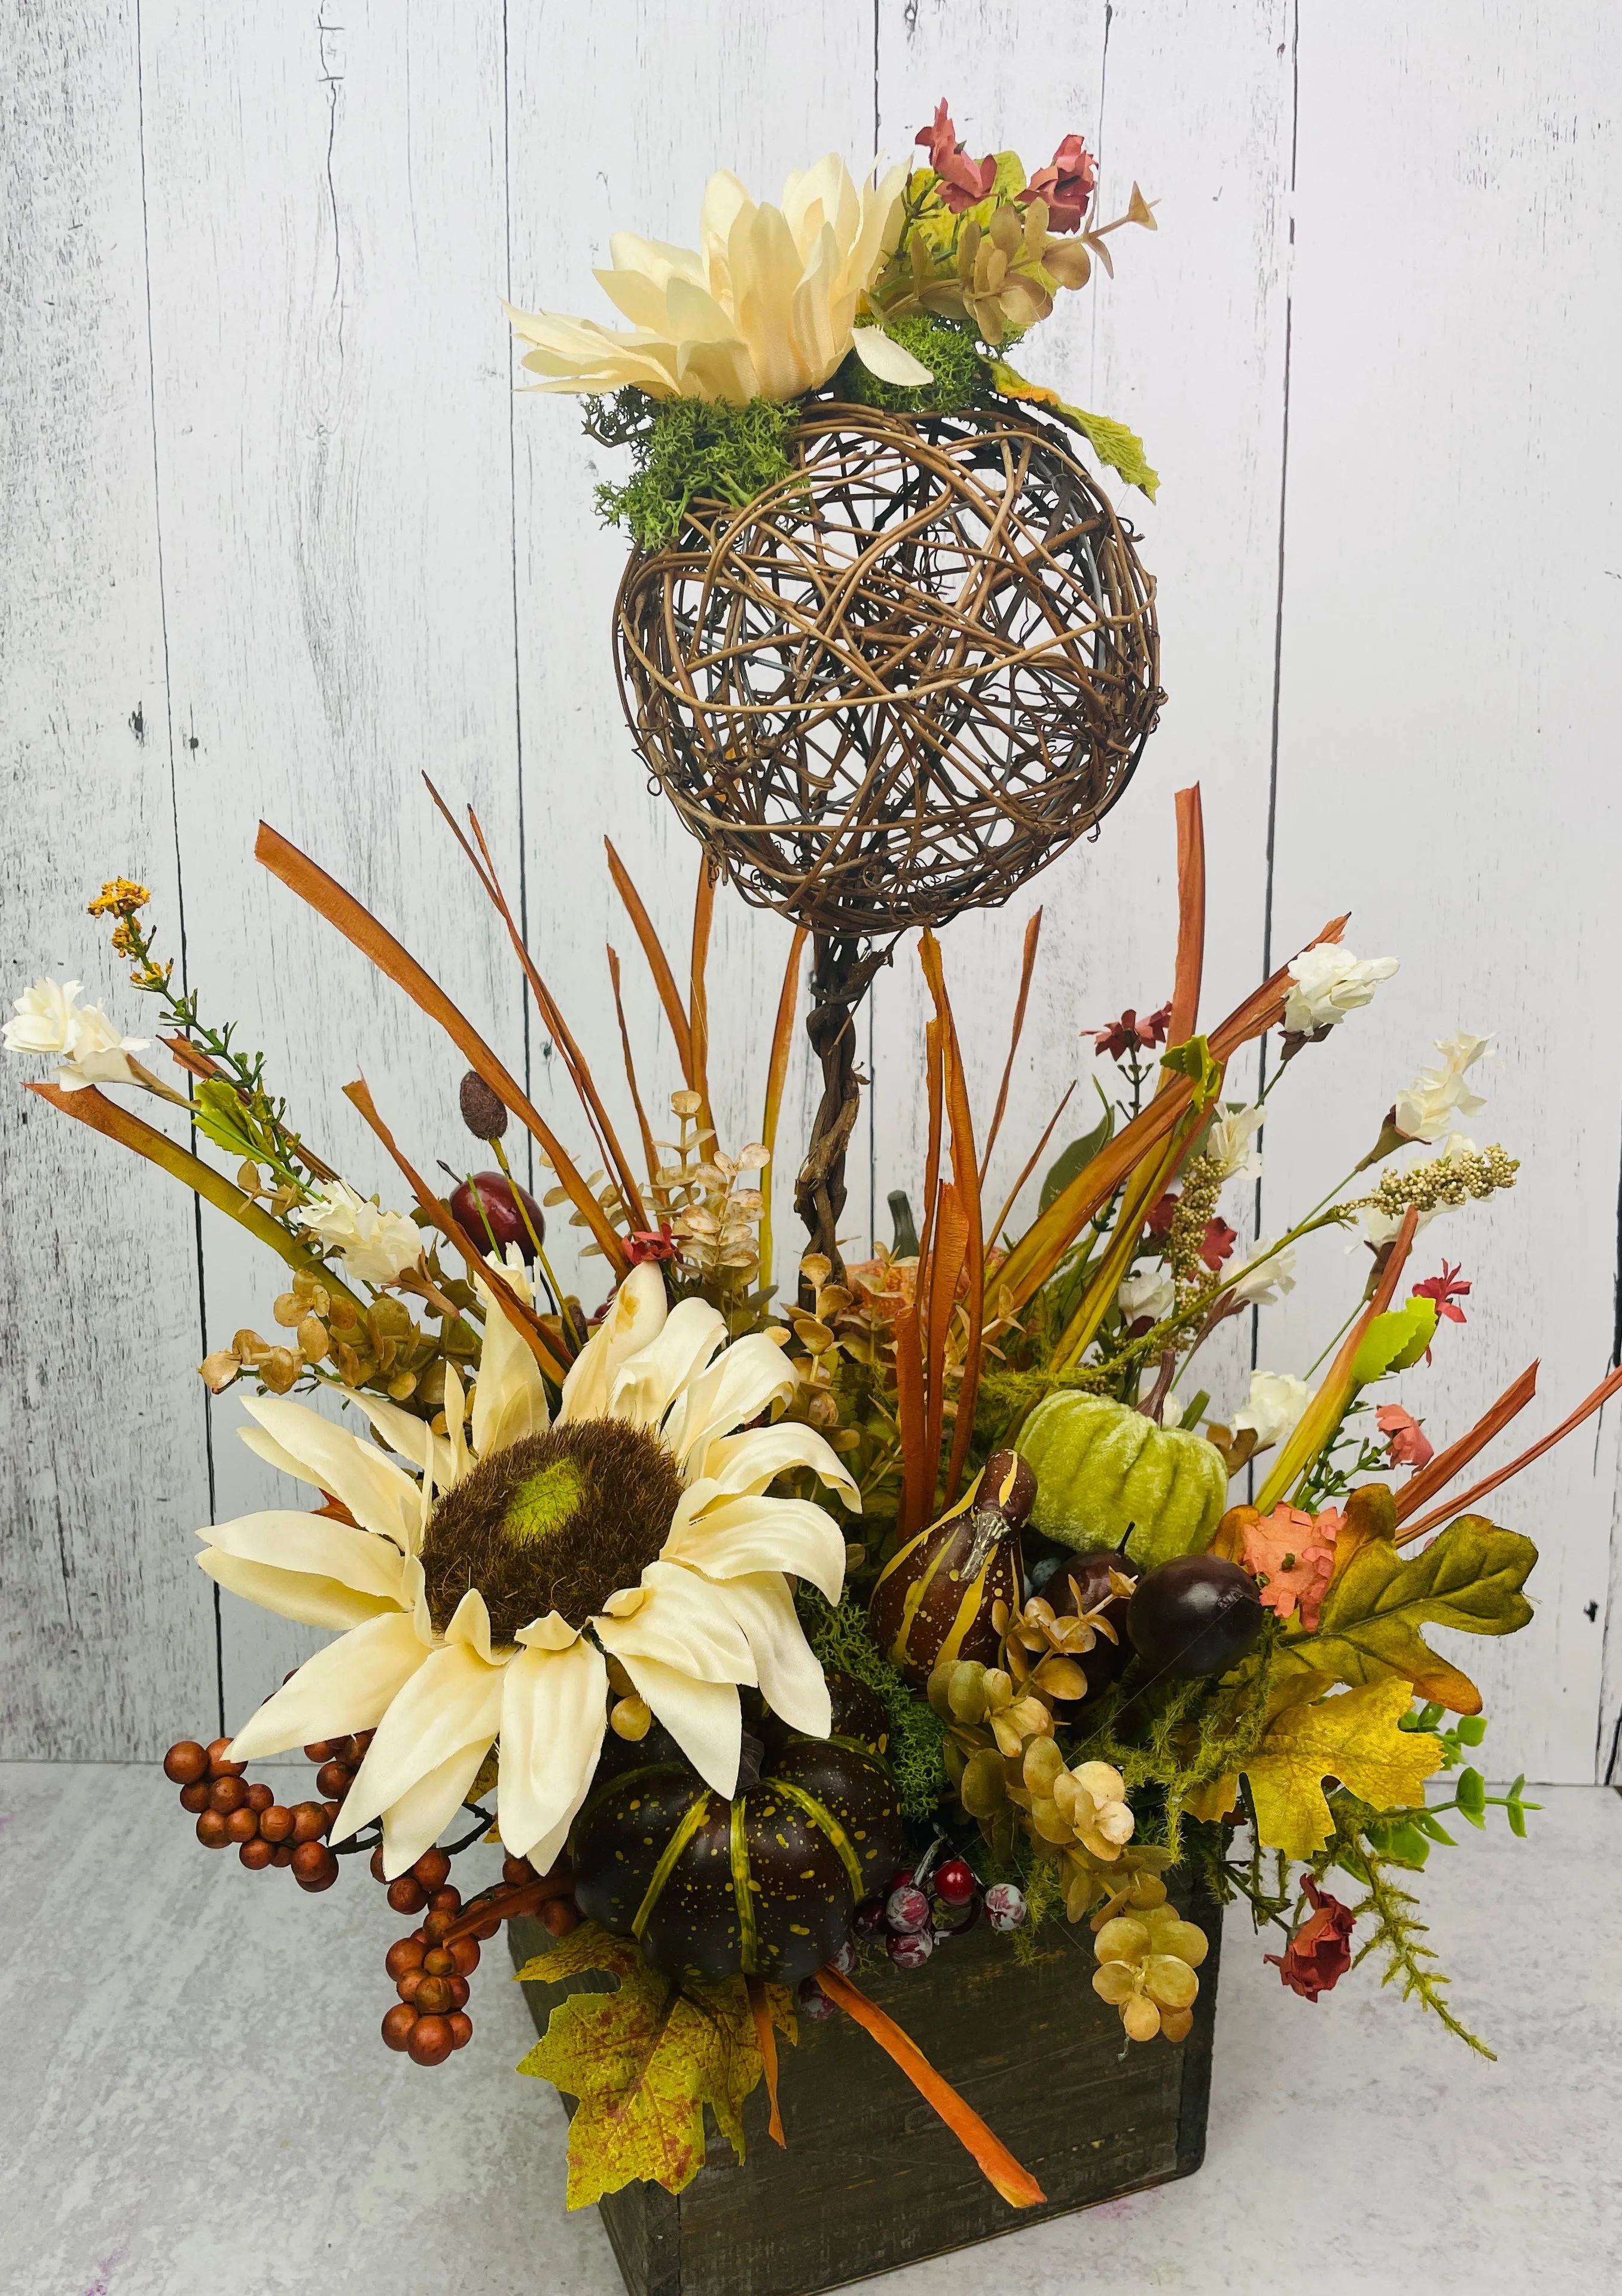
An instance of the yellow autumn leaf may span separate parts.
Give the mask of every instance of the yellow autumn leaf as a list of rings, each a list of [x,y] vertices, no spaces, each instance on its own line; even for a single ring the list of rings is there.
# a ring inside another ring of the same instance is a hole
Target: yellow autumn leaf
[[[586,1923],[519,1972],[520,1979],[556,1982],[590,1972],[605,1972],[619,1980],[614,1993],[574,1993],[553,2012],[546,2031],[517,2070],[548,2080],[579,2102],[570,2127],[567,2199],[571,2210],[589,2204],[637,2179],[653,2181],[676,2194],[695,2176],[705,2157],[704,2109],[708,2105],[741,2161],[745,2154],[741,2108],[763,2075],[748,1990],[741,1977],[677,1987],[643,1957],[637,1945]],[[796,2030],[788,1988],[766,1987],[773,2022],[792,2041]]]
[[[1315,1704],[1291,1704],[1273,1720],[1257,1752],[1246,1762],[1261,1843],[1298,1859],[1308,1859],[1331,1836],[1332,1822],[1322,1781],[1332,1776],[1378,1809],[1412,1806],[1422,1801],[1424,1782],[1441,1763],[1441,1744],[1429,1732],[1402,1732],[1397,1720],[1413,1707],[1413,1691],[1405,1680],[1389,1678],[1344,1692]]]
[[[1273,1680],[1267,1691],[1264,1739],[1281,1713],[1290,1707],[1318,1699],[1333,1685],[1333,1676],[1301,1670]],[[1217,1822],[1233,1811],[1238,1802],[1241,1770],[1237,1768],[1195,1787],[1184,1797],[1183,1808],[1191,1816],[1208,1822]],[[1224,1518],[1224,1523],[1255,1511],[1235,1509]]]

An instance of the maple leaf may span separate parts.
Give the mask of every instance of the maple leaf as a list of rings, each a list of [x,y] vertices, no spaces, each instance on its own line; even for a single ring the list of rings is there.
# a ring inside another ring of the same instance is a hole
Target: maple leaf
[[[1278,1652],[1280,1665],[1321,1671],[1355,1686],[1400,1677],[1418,1695],[1467,1715],[1480,1711],[1480,1694],[1466,1675],[1427,1646],[1419,1629],[1427,1623],[1494,1636],[1513,1632],[1528,1623],[1533,1609],[1520,1590],[1538,1556],[1533,1542],[1477,1516],[1462,1516],[1446,1528],[1423,1551],[1405,1558],[1388,1536],[1368,1537],[1349,1554],[1323,1602],[1314,1635],[1291,1636]]]
[[[1290,1705],[1271,1724],[1257,1753],[1246,1761],[1260,1842],[1296,1859],[1307,1860],[1331,1838],[1334,1825],[1321,1781],[1331,1776],[1379,1809],[1412,1806],[1422,1800],[1424,1781],[1443,1759],[1440,1742],[1431,1733],[1399,1730],[1398,1719],[1411,1710],[1413,1693],[1406,1681],[1391,1678],[1344,1691],[1318,1703]]]
[[[554,2008],[545,2035],[520,2064],[519,2071],[547,2079],[579,2101],[570,2128],[567,2200],[571,2210],[590,2204],[636,2178],[657,2182],[673,2194],[683,2190],[704,2163],[706,2105],[741,2162],[744,2156],[741,2105],[763,2076],[753,2013],[742,1977],[679,1986],[644,1959],[637,1944],[586,1923],[518,1972],[520,1980],[559,1981],[597,1972],[618,1979],[616,1991],[575,1993]],[[788,1988],[766,1987],[773,2022],[792,2041],[795,2025]]]

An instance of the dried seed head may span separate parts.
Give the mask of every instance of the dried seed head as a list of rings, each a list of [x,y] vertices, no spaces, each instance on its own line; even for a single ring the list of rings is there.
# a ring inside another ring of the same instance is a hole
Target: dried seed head
[[[497,1094],[475,1070],[468,1070],[460,1085],[460,1107],[464,1124],[475,1137],[488,1142],[501,1137],[507,1128],[508,1111]]]

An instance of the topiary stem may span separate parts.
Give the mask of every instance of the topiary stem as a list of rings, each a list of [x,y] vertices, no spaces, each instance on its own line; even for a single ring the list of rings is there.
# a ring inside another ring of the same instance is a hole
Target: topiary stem
[[[813,1001],[806,1029],[823,1070],[823,1086],[805,1160],[796,1182],[795,1208],[808,1232],[808,1250],[823,1254],[830,1263],[832,1283],[843,1282],[844,1267],[837,1240],[838,1223],[846,1203],[845,1168],[848,1145],[858,1115],[860,1086],[867,1080],[856,1068],[855,1015],[879,968],[888,961],[889,951],[867,948],[857,936],[819,935],[815,938],[811,980]]]

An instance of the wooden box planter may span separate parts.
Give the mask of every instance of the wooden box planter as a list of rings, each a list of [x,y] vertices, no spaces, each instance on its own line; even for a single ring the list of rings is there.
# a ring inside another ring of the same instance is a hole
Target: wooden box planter
[[[897,2068],[847,2016],[799,2021],[799,2046],[780,2050],[780,2093],[787,2150],[769,2141],[763,2086],[746,2104],[747,2162],[738,2165],[725,2137],[712,2134],[705,2167],[678,2197],[650,2184],[635,2184],[598,2204],[630,2296],[807,2296],[1194,2172],[1203,2160],[1220,1941],[1220,1908],[1198,1895],[1186,1906],[1210,1939],[1192,2031],[1184,2043],[1125,2046],[1118,2016],[1093,1992],[1091,1937],[1053,1924],[1042,1959],[1020,1968],[1008,1941],[982,1925],[944,1946],[923,1972],[884,1972],[860,1980],[1041,2184],[1046,2203],[1020,2211],[1003,2202]],[[519,1965],[549,1943],[535,1923],[512,1923],[512,1950]],[[525,1988],[539,2031],[565,1988],[533,1982]],[[571,1990],[610,1982],[581,1979]]]

